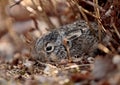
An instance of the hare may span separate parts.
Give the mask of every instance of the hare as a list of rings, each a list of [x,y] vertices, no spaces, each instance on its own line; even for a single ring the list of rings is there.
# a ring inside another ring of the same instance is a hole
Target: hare
[[[95,54],[99,40],[98,39],[98,28],[96,23],[94,22],[90,22],[90,26],[94,29],[93,30],[92,32],[91,29],[84,20],[79,20],[75,22],[74,23],[62,26],[57,29],[54,30],[47,34],[41,38],[37,40],[35,47],[36,51],[39,55],[36,57],[42,61],[44,61],[46,59],[52,61],[58,61],[62,59],[66,59],[70,57],[71,58],[79,58],[83,56],[83,57],[85,56],[90,57],[88,56],[93,57],[95,56]]]

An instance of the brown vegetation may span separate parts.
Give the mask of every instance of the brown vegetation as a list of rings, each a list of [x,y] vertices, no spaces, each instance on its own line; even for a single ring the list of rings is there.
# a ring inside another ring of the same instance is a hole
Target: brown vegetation
[[[120,85],[120,29],[120,0],[0,0],[0,85],[14,85],[12,84],[19,85],[73,85],[77,84],[84,85]],[[112,40],[105,45],[101,42],[98,47],[101,50],[100,54],[95,59],[91,58],[91,63],[82,64],[74,63],[64,63],[61,65],[57,65],[59,64],[53,65],[47,63],[49,62],[43,63],[32,58],[37,55],[34,52],[34,48],[35,42],[37,38],[42,36],[49,31],[51,31],[57,27],[76,21],[78,19],[84,19],[87,23],[90,28],[89,21],[97,22],[99,27],[99,40],[101,40],[101,32],[105,32],[105,34],[109,35]]]

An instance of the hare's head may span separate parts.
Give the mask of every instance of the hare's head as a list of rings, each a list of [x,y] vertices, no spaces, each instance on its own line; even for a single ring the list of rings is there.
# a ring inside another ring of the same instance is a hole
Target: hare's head
[[[66,58],[67,56],[66,48],[65,47],[62,43],[62,36],[59,35],[61,34],[57,33],[59,32],[55,30],[50,33],[39,39],[38,40],[35,47],[36,47],[36,51],[39,55],[38,58],[42,60],[40,61],[43,61],[47,59],[52,61],[56,61],[57,60]]]

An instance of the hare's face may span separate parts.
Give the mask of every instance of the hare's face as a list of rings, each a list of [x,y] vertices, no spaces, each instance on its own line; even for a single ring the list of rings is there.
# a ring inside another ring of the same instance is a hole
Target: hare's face
[[[49,60],[54,61],[65,58],[67,57],[67,53],[65,47],[62,43],[62,35],[61,37],[57,31],[54,31],[45,36],[40,39],[39,38],[36,44],[36,50],[38,54],[39,52],[39,58],[42,60],[47,60],[45,59]]]

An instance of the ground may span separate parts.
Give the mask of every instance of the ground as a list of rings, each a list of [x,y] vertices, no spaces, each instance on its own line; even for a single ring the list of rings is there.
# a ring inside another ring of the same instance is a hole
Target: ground
[[[0,0],[0,85],[37,85],[93,85],[120,85],[120,29],[120,0],[99,0],[101,1],[95,0],[53,0],[17,0]],[[83,59],[80,59],[81,61],[77,63],[75,62],[65,61],[60,64],[56,63],[44,62],[34,59],[35,55],[36,57],[34,46],[37,38],[42,36],[49,31],[51,31],[55,28],[75,21],[79,18],[87,21],[89,26],[89,21],[97,22],[99,27],[99,40],[101,40],[101,32],[103,32],[110,37],[110,41],[105,46],[101,41],[98,46],[100,54],[93,58],[89,58],[89,62]]]

